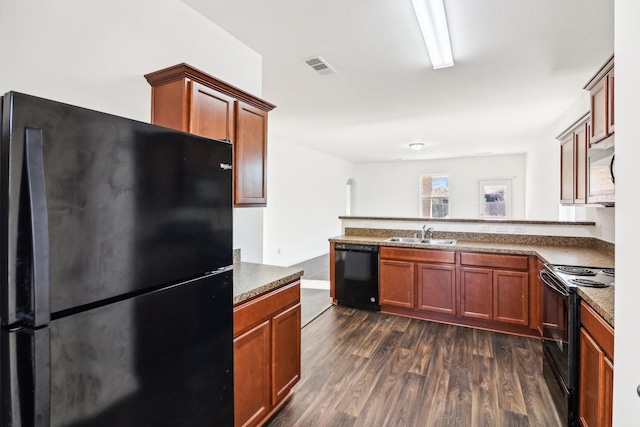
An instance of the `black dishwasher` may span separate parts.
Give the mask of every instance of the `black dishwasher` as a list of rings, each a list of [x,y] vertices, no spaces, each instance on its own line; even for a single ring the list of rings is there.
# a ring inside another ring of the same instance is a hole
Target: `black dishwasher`
[[[375,311],[380,311],[379,299],[378,276],[379,250],[377,245],[371,245],[335,243],[335,297],[340,305]]]

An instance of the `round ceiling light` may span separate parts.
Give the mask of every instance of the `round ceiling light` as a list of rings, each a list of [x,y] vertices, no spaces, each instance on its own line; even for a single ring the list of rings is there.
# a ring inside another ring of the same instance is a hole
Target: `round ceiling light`
[[[412,143],[408,145],[410,148],[417,151],[422,149],[424,146],[424,144],[422,143]]]

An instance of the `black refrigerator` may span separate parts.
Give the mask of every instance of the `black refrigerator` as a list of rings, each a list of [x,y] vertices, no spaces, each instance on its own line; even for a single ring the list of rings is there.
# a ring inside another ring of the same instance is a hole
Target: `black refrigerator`
[[[78,107],[12,92],[2,96],[0,170],[0,256],[1,384],[2,426],[233,426],[232,263],[232,146],[226,143]]]

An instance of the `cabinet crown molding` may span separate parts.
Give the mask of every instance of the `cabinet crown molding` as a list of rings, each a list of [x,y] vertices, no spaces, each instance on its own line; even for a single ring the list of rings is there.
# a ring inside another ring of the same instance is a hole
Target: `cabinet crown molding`
[[[273,110],[276,106],[272,104],[230,84],[216,78],[200,70],[185,63],[179,64],[144,75],[145,78],[150,85],[154,86],[182,79],[187,78],[214,89],[220,92],[233,97],[257,108],[267,112]]]
[[[589,91],[614,67],[614,55],[612,55],[606,62],[591,78],[583,88],[584,89]]]
[[[590,112],[586,112],[585,114],[578,119],[573,123],[559,135],[555,138],[560,141],[564,140],[567,136],[576,130],[579,126],[583,125],[590,120]]]

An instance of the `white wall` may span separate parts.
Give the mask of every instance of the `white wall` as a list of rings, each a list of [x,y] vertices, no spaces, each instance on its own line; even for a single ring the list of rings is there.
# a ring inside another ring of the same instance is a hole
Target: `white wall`
[[[13,90],[98,110],[147,122],[150,118],[151,89],[142,75],[182,62],[188,63],[248,92],[261,96],[262,61],[259,55],[178,0],[122,0],[94,1],[72,0],[40,1],[30,0],[24,1],[0,0],[0,39],[2,43],[2,66],[0,70],[0,94]],[[243,249],[243,254],[250,260],[261,261],[262,255],[261,213],[247,212],[237,216],[237,209],[234,224],[234,247]]]
[[[638,224],[638,212],[640,212],[640,199],[638,195],[638,183],[640,183],[640,168],[638,164],[640,157],[637,124],[640,117],[640,80],[637,73],[640,68],[640,48],[637,41],[640,40],[640,3],[636,0],[615,0],[615,71],[616,85],[615,92],[616,134],[616,259],[615,328],[614,393],[614,427],[637,426],[640,419],[640,398],[635,390],[640,383],[640,369],[638,365],[638,355],[640,355],[640,336],[638,329],[640,322],[640,288],[637,275],[638,253],[638,242],[640,242],[640,228]]]
[[[575,209],[571,207],[560,206],[559,202],[560,194],[560,142],[556,138],[580,118],[590,110],[590,99],[588,91],[581,91],[580,96],[574,103],[550,128],[545,139],[540,141],[527,152],[526,191],[526,218],[532,220],[575,220]]]
[[[559,210],[560,184],[560,143],[551,136],[533,147],[527,152],[526,161],[526,197],[525,218],[531,220],[559,220]]]
[[[448,174],[450,178],[450,218],[478,218],[478,179],[512,179],[512,218],[524,219],[525,211],[525,180],[526,158],[525,154],[514,154],[512,155],[502,155],[448,159],[361,164],[357,168],[358,194],[357,198],[358,208],[356,214],[360,216],[379,216],[416,217],[420,215],[419,206],[419,174]]]
[[[594,236],[602,240],[615,243],[615,208],[609,207],[584,207],[576,206],[574,209],[572,219],[578,221],[592,221],[596,223],[596,228]]]
[[[264,262],[270,264],[288,266],[329,252],[328,238],[341,235],[341,223],[338,217],[346,213],[346,182],[353,176],[355,169],[352,163],[294,144],[271,137],[269,142],[268,155],[268,205],[264,212]]]

